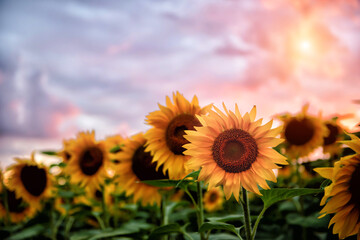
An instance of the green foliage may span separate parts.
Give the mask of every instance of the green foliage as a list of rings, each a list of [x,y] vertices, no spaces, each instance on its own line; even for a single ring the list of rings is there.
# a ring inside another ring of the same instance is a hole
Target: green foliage
[[[234,226],[234,225],[229,224],[221,222],[206,222],[200,227],[199,232],[204,232],[214,230],[223,230],[228,231],[233,233],[240,238],[241,238],[238,231]]]
[[[301,196],[311,194],[316,194],[321,192],[324,190],[318,189],[310,189],[304,188],[294,189],[278,188],[275,188],[267,190],[262,190],[260,191],[263,196],[260,197],[264,203],[264,208],[268,208],[269,207],[273,204],[277,202],[289,199],[297,196]]]
[[[7,240],[18,240],[31,238],[40,235],[45,230],[45,226],[40,224],[35,224],[37,225],[31,226],[29,227],[24,229],[19,232],[18,232],[7,238]]]

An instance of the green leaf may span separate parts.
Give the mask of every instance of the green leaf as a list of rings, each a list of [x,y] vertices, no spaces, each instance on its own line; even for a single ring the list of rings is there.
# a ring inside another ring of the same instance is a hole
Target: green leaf
[[[169,180],[165,179],[167,180],[161,179],[163,180],[151,180],[141,181],[141,182],[152,186],[161,187],[176,187],[179,181],[180,180]],[[189,182],[188,180],[184,180],[184,181]]]
[[[222,240],[236,240],[240,239],[236,236],[226,233],[219,233],[217,234],[211,234],[209,238],[209,240],[217,240],[221,239]]]
[[[89,239],[90,237],[95,235],[101,233],[101,230],[95,229],[86,229],[88,230],[83,230],[76,232],[72,233],[70,240],[82,240]]]
[[[299,196],[311,194],[315,194],[319,193],[323,191],[322,189],[314,189],[300,188],[296,189],[279,188],[275,188],[267,190],[263,190],[259,191],[264,195],[260,197],[264,203],[264,208],[268,208],[269,207],[273,204],[277,202]]]
[[[223,222],[236,221],[240,221],[238,220],[242,221],[243,217],[242,213],[241,215],[237,214],[233,214],[235,215],[230,215],[218,217],[208,217],[207,219],[211,222]]]
[[[118,236],[122,236],[132,234],[138,232],[138,231],[131,230],[123,228],[119,228],[121,229],[107,230],[102,231],[104,232],[99,233],[94,236],[90,238],[89,239],[89,240],[93,240],[106,238]]]
[[[163,235],[167,235],[171,233],[182,233],[183,231],[179,224],[173,223],[174,224],[170,224],[158,227],[153,230],[150,235],[148,239],[150,240],[155,239],[157,239],[157,237]]]
[[[34,237],[39,235],[45,230],[45,226],[40,224],[39,224],[26,228],[19,232],[15,234],[6,239],[9,240],[15,240],[26,239]]]
[[[180,185],[184,182],[186,178],[190,178],[191,177],[195,180],[197,180],[198,176],[200,172],[200,170],[199,170],[192,172],[187,175],[181,180],[180,180],[176,186],[176,188],[180,187]]]
[[[53,151],[43,151],[40,153],[47,155],[53,156],[57,156],[57,152]]]
[[[328,216],[320,219],[318,219],[316,215],[306,216],[302,216],[297,213],[291,213],[286,216],[286,220],[288,224],[293,225],[298,225],[307,228],[316,228],[314,229],[321,228],[326,228],[328,224],[329,220],[329,218]]]
[[[71,191],[65,191],[61,190],[58,192],[58,196],[62,198],[71,198],[75,197],[75,193]]]
[[[120,151],[122,146],[118,145],[116,145],[116,146],[110,149],[110,153],[116,153]]]
[[[202,225],[199,230],[199,232],[203,232],[215,229],[218,230],[223,230],[228,231],[233,233],[237,236],[240,237],[239,234],[233,225],[225,223],[219,222],[207,222],[203,224]]]

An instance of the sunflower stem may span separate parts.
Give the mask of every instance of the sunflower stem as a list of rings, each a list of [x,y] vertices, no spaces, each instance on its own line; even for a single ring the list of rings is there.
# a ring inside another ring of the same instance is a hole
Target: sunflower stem
[[[184,192],[188,195],[197,211],[198,213],[198,207],[196,202],[192,195],[188,190],[187,187],[184,189]]]
[[[204,222],[204,217],[203,200],[203,196],[201,184],[201,181],[197,181],[197,186],[198,204],[198,227],[200,231],[200,228]],[[200,233],[200,238],[201,240],[205,240],[205,233],[203,232]]]
[[[297,184],[299,188],[300,188],[304,187],[304,183],[301,177],[300,168],[300,164],[298,160],[298,158],[296,158],[296,166]],[[300,214],[303,216],[305,216],[304,209],[304,200],[303,196],[299,196]],[[305,240],[306,240],[307,231],[306,227],[302,226],[302,239]]]
[[[68,217],[70,216],[67,216],[67,219],[65,227],[65,239],[68,239],[66,240],[70,239],[70,232],[73,224],[75,220],[76,219],[72,216]]]
[[[244,222],[245,226],[246,240],[252,240],[251,235],[252,230],[251,229],[250,212],[249,203],[248,201],[247,190],[242,187],[242,194],[243,204],[242,204],[244,215]]]
[[[2,185],[3,190],[4,188],[4,206],[6,211],[5,226],[9,226],[10,222],[10,214],[9,210],[8,195],[8,191],[3,182],[1,183]]]
[[[266,209],[264,206],[263,208],[259,215],[258,216],[254,225],[254,227],[252,231],[251,238],[251,240],[254,240],[255,238],[256,233],[257,229],[257,228],[262,217],[266,210]]]
[[[167,194],[163,194],[162,196],[161,203],[161,226],[164,226],[168,224],[168,219],[166,207],[167,205]],[[164,240],[168,240],[168,236],[166,235],[161,238]]]
[[[106,228],[110,226],[110,218],[106,203],[106,199],[105,188],[102,184],[101,188],[102,194],[102,203],[103,217],[103,221]]]

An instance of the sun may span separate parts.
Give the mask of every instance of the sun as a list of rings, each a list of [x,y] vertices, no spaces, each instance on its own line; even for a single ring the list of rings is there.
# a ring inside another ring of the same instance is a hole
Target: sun
[[[299,42],[299,50],[303,53],[311,53],[313,49],[313,47],[312,42],[308,39],[301,39]]]

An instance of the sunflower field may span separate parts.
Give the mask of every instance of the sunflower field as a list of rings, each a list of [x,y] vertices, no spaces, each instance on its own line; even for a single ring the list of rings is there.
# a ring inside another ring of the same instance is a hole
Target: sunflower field
[[[0,218],[0,239],[68,239],[72,240],[95,239],[211,240],[236,239],[252,240],[256,239],[299,240],[360,239],[360,134],[341,125],[339,117],[324,120],[321,114],[313,115],[308,112],[308,104],[296,113],[279,114],[267,123],[256,117],[256,106],[251,107],[248,112],[240,112],[236,102],[234,107],[209,105],[200,106],[196,96],[190,101],[177,91],[144,118],[150,130],[127,137],[116,134],[103,139],[96,139],[94,131],[81,132],[72,138],[63,140],[62,149],[37,151],[29,154],[29,158],[15,158],[12,164],[0,172]],[[56,164],[37,161],[38,153],[57,159]],[[314,151],[324,151],[321,159],[314,159]]]

